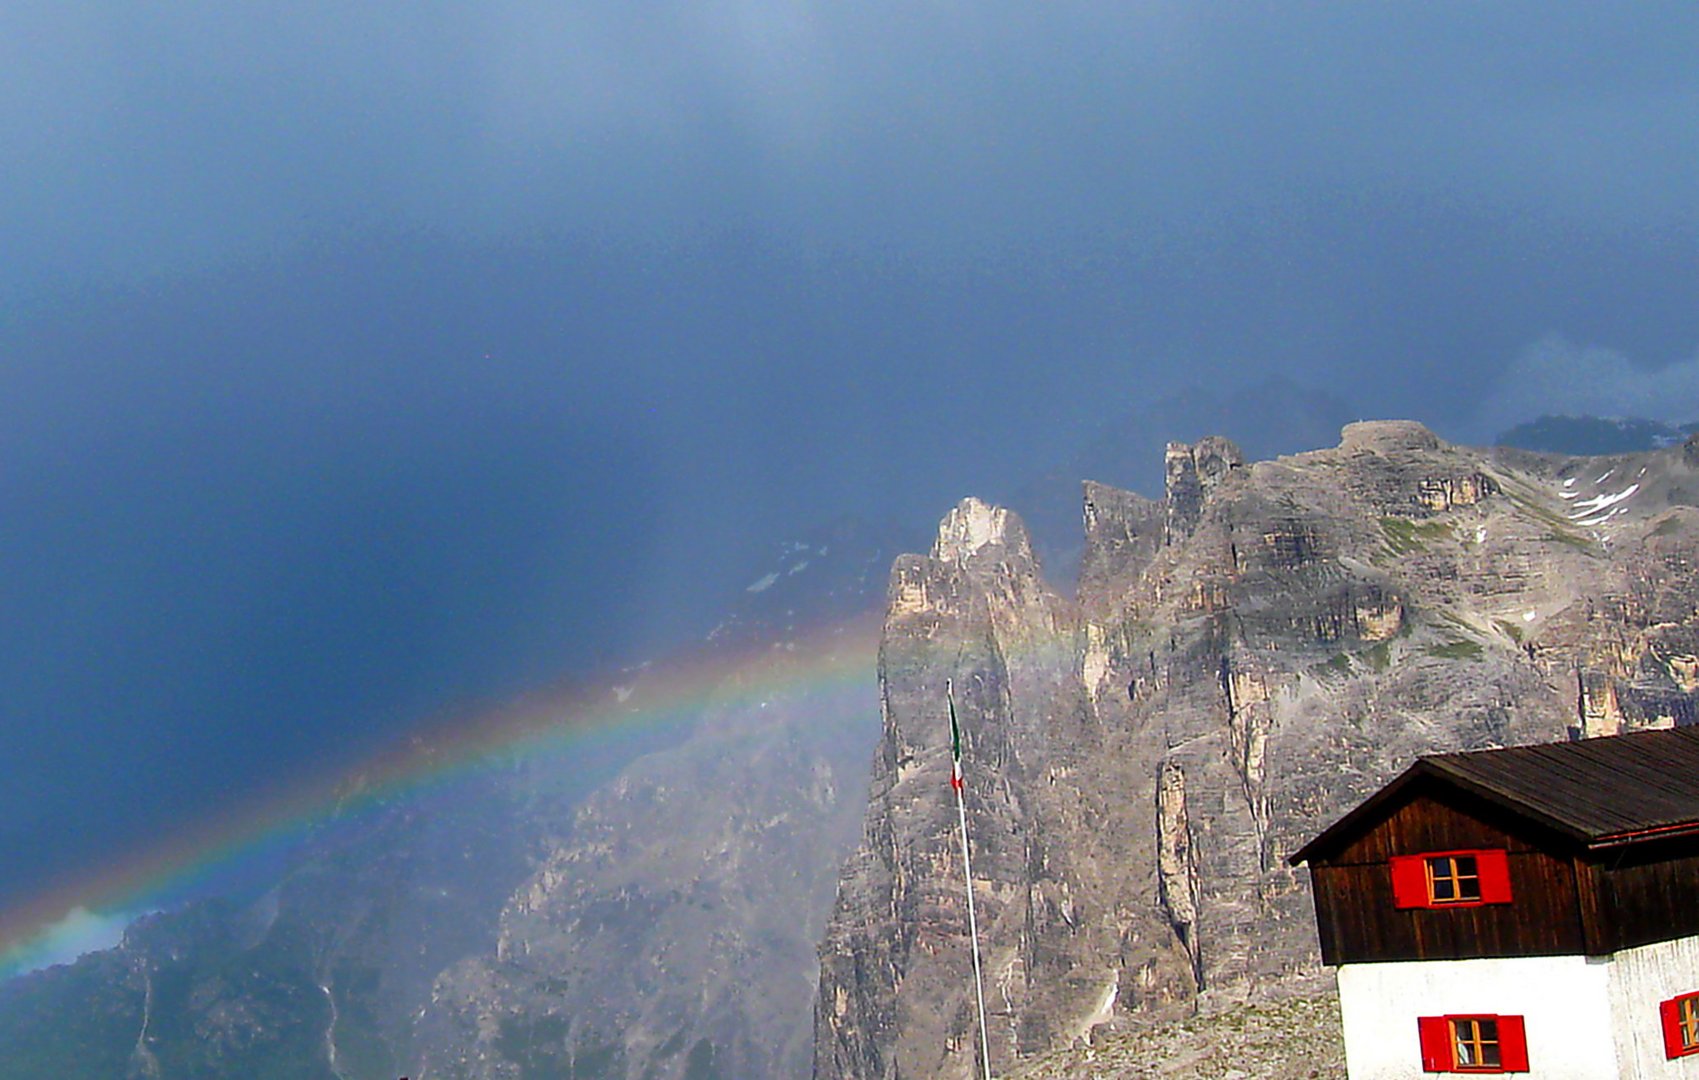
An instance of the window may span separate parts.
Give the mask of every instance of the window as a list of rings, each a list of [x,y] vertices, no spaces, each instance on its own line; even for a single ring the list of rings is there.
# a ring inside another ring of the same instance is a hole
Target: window
[[[1523,1018],[1519,1016],[1489,1015],[1457,1015],[1419,1018],[1418,1022],[1423,1068],[1426,1072],[1453,1073],[1500,1073],[1527,1072],[1529,1067]]]
[[[1398,908],[1472,907],[1487,904],[1510,903],[1511,897],[1508,857],[1503,849],[1429,852],[1392,857],[1390,864],[1395,904]]]
[[[1458,1069],[1499,1068],[1501,1063],[1498,1021],[1494,1018],[1462,1018],[1448,1021],[1454,1061]]]
[[[1691,993],[1659,1003],[1667,1059],[1699,1053],[1699,993]]]
[[[1476,856],[1467,854],[1449,854],[1424,858],[1429,901],[1434,904],[1479,902],[1481,898],[1478,860]]]

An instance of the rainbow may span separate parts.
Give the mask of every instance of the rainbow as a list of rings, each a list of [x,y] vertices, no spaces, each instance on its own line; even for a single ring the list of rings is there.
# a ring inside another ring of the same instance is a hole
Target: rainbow
[[[51,884],[0,912],[0,978],[39,966],[44,956],[59,955],[121,914],[151,910],[245,864],[263,863],[329,826],[347,824],[404,799],[451,798],[456,784],[486,769],[651,733],[685,729],[709,710],[757,707],[774,697],[865,694],[873,683],[879,619],[866,615],[804,635],[783,647],[767,644],[736,651],[706,648],[606,678],[555,687],[501,707],[453,715],[422,725],[404,739],[354,765],[302,781],[285,790],[258,794],[218,815],[130,851],[96,869]]]

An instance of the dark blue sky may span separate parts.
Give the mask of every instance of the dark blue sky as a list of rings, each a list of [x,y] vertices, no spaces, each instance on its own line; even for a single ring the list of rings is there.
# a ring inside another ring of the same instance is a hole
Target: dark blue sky
[[[745,1],[672,3],[133,3],[13,0],[0,16],[0,613],[0,904],[262,782],[351,759],[424,715],[656,647],[707,620],[765,542],[844,512],[900,520],[918,537],[962,493],[1004,494],[1067,458],[1105,421],[1165,393],[1279,375],[1338,396],[1362,414],[1406,414],[1475,440],[1544,410],[1699,416],[1699,10],[1684,4],[1243,5]]]

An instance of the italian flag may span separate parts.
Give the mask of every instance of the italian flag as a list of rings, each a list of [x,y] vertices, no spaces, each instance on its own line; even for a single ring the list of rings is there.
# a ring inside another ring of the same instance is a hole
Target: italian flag
[[[964,881],[966,885],[966,904],[971,941],[976,995],[978,1006],[980,1041],[980,1058],[984,1080],[991,1080],[989,1047],[985,1015],[983,984],[974,902],[973,884],[963,791],[964,785],[961,760],[961,736],[953,698],[953,681],[946,679],[946,694],[951,731],[952,770],[951,785],[955,792],[961,836]]]
[[[961,738],[951,688],[947,688],[947,698],[951,732],[952,772],[950,781],[952,788],[959,792],[964,789],[961,752]]]

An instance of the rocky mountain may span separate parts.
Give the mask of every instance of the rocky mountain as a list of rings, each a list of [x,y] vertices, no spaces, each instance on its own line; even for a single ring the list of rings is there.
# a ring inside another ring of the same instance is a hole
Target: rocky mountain
[[[877,619],[867,615],[891,555],[870,532],[845,521],[783,546],[709,637],[715,647],[753,649],[764,655],[717,686],[689,739],[641,758],[578,809],[569,831],[539,851],[534,870],[502,907],[495,950],[446,970],[421,1021],[417,1073],[434,1078],[627,1077],[697,1080],[799,1075],[807,1071],[815,955],[840,865],[856,841],[868,752],[878,733],[872,661]]]
[[[580,808],[569,834],[544,849],[536,868],[502,908],[496,949],[451,968],[438,980],[417,1072],[430,1077],[680,1077],[692,1079],[801,1075],[810,1055],[808,1019],[815,972],[814,950],[829,907],[838,866],[856,838],[866,757],[876,727],[869,628],[850,625],[804,648],[803,672],[790,677],[799,660],[788,654],[722,688],[726,701],[707,709],[699,731],[683,745],[647,756]],[[843,664],[850,673],[841,687],[823,690],[808,674],[821,664]]]
[[[1307,884],[1284,855],[1421,753],[1581,736],[1693,721],[1699,677],[1699,441],[1649,453],[1586,459],[1450,446],[1414,422],[1348,424],[1337,448],[1252,463],[1223,438],[1167,447],[1162,500],[1087,483],[1079,592],[1066,598],[1046,583],[1017,516],[969,499],[944,519],[930,554],[899,557],[892,571],[878,666],[883,723],[861,845],[846,867],[821,952],[813,1072],[820,1080],[978,1076],[971,969],[949,770],[944,682],[953,679],[963,722],[975,895],[984,952],[992,1066],[1001,1075],[1028,1057],[1232,1001],[1281,995],[1318,966]]]
[[[1114,1032],[1098,1029],[1093,1040],[1035,1056],[1009,1075],[1009,1080],[1118,1080],[1180,1076],[1205,1080],[1343,1080],[1347,1077],[1338,1000],[1330,984],[1325,989],[1301,982],[1290,995],[1253,1002],[1238,1002],[1178,1020]]]
[[[1029,1064],[1039,1076],[1141,1053],[1176,1016],[1205,1033],[1237,1000],[1268,999],[1256,1015],[1326,1017],[1316,998],[1309,898],[1282,855],[1420,752],[1691,721],[1698,687],[1699,446],[1595,459],[1450,447],[1413,423],[1351,424],[1337,448],[1254,463],[1223,438],[1168,446],[1160,499],[1087,482],[1077,591],[1047,580],[1030,534],[1016,513],[969,499],[946,516],[929,553],[895,558],[885,531],[841,523],[770,551],[695,655],[619,672],[565,700],[523,702],[539,730],[583,710],[666,719],[639,742],[496,759],[449,791],[380,798],[374,811],[331,819],[306,842],[289,874],[256,903],[200,905],[143,919],[118,948],[0,986],[0,1077],[522,1078],[943,1077],[973,1075],[975,1040],[942,685],[953,678],[962,715],[994,1064]]]

